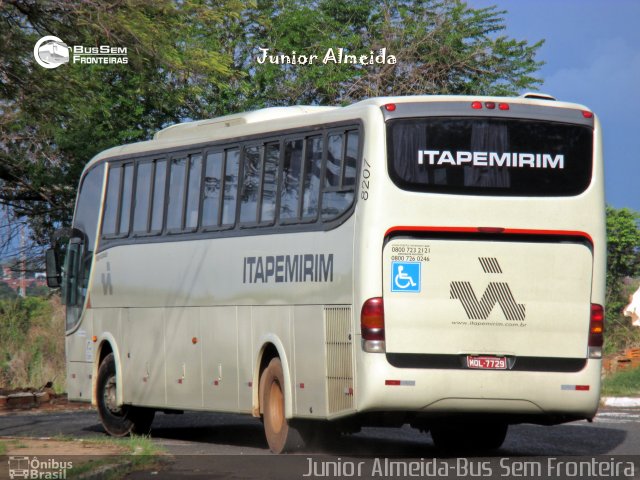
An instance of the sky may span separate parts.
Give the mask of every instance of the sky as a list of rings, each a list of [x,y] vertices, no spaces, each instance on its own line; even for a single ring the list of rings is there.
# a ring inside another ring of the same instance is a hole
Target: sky
[[[518,40],[526,40],[533,43],[544,38],[545,43],[539,50],[537,59],[546,62],[537,75],[545,81],[538,91],[551,94],[559,100],[580,103],[594,111],[602,123],[604,151],[606,202],[616,208],[628,207],[640,212],[640,27],[640,0],[466,0],[470,7],[478,8],[496,5],[498,9],[507,11],[505,17],[507,28],[504,34]]]

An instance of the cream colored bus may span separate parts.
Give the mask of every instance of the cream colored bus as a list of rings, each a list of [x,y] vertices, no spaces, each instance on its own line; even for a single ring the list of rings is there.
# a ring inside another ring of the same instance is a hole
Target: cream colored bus
[[[499,448],[510,424],[526,422],[549,425],[594,417],[599,401],[605,278],[605,230],[601,130],[596,116],[584,107],[537,95],[514,98],[435,96],[374,98],[346,107],[279,107],[172,126],[158,132],[152,140],[113,148],[92,158],[82,174],[72,231],[60,234],[47,258],[51,285],[60,284],[67,311],[68,397],[94,403],[107,433],[117,435],[149,431],[155,413],[189,410],[239,412],[262,418],[269,447],[277,453],[290,449],[296,428],[306,439],[319,432],[353,432],[366,425],[410,426],[430,432],[436,445],[445,448]]]

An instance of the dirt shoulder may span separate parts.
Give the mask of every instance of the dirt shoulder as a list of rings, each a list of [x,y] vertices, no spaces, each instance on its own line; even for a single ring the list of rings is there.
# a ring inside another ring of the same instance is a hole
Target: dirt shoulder
[[[61,478],[78,477],[89,479],[118,478],[133,471],[148,470],[156,471],[170,460],[164,452],[154,447],[148,438],[91,440],[81,439],[49,438],[0,437],[0,458],[7,459],[0,462],[0,478]]]
[[[86,457],[100,457],[114,455],[125,455],[129,453],[127,446],[121,446],[76,439],[72,440],[51,438],[42,438],[38,439],[19,437],[0,437],[0,443],[3,447],[4,455],[9,456],[50,457],[67,457],[71,456]]]
[[[4,457],[5,461],[0,461],[0,478],[14,478],[18,477],[33,478],[68,478],[67,474],[89,478],[105,478],[109,476],[119,476],[131,471],[153,469],[167,461],[167,455],[147,437],[135,437],[116,439],[104,436],[104,439],[80,439],[60,437],[44,438],[10,437],[0,437],[0,458]],[[0,416],[23,415],[33,415],[94,410],[90,403],[69,401],[66,394],[57,394],[51,389],[37,390],[22,389],[18,390],[0,390]]]
[[[18,390],[0,390],[0,416],[15,413],[23,414],[30,411],[37,412],[61,412],[66,411],[89,410],[93,408],[89,402],[73,402],[68,400],[66,394],[56,394],[52,389],[37,390],[22,389]]]

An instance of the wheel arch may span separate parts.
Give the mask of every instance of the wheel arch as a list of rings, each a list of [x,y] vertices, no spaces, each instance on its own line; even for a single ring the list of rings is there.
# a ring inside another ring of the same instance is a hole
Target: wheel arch
[[[293,383],[289,360],[283,344],[279,338],[272,333],[261,338],[259,343],[260,348],[256,357],[255,367],[254,365],[252,400],[252,413],[254,417],[259,417],[261,412],[260,395],[259,391],[262,374],[271,360],[276,357],[280,359],[283,371],[285,386],[285,416],[288,420],[293,417],[293,407],[294,403],[292,387]]]
[[[108,332],[100,335],[97,341],[98,345],[93,364],[92,381],[92,398],[91,403],[95,408],[97,405],[97,383],[98,371],[102,362],[106,356],[112,353],[114,357],[116,372],[116,382],[119,387],[116,392],[116,398],[118,406],[124,404],[124,387],[122,369],[119,350],[115,338]]]

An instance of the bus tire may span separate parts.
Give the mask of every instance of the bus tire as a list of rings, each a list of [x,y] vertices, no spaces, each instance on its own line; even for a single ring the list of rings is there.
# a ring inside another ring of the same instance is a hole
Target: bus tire
[[[282,367],[280,359],[276,357],[272,359],[264,371],[260,381],[260,396],[263,413],[263,422],[266,439],[270,449],[273,453],[278,454],[288,451],[295,447],[295,433],[294,429],[290,427],[285,416],[285,396],[284,389],[285,385]]]
[[[116,401],[117,386],[116,381],[116,371],[114,355],[110,353],[103,360],[99,367],[97,379],[97,407],[100,419],[105,430],[110,436],[123,437],[132,434],[145,435],[149,434],[155,413],[153,409],[125,405],[117,406]]]
[[[435,445],[439,449],[449,453],[458,452],[488,451],[495,450],[501,447],[506,437],[508,429],[508,424],[500,422],[493,423],[485,422],[474,422],[472,423],[440,424],[431,427],[431,435]]]

